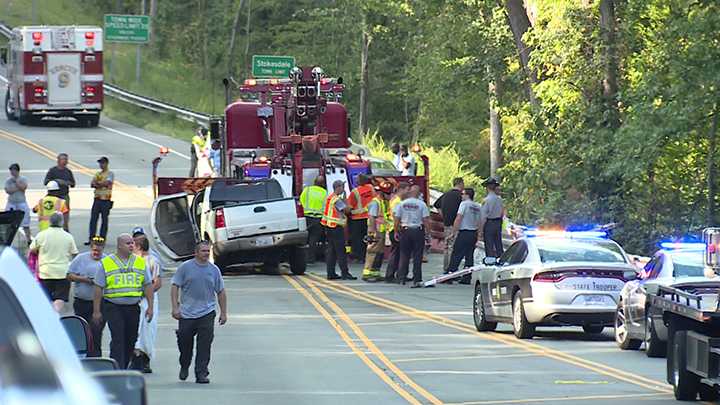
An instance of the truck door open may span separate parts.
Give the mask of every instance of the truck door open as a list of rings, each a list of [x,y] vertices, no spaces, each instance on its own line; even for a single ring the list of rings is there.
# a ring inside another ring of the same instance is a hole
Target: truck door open
[[[80,53],[47,53],[48,93],[48,104],[52,106],[72,106],[81,104],[81,70]]]
[[[194,254],[195,246],[197,239],[197,230],[193,221],[191,218],[186,193],[180,193],[171,195],[159,197],[153,204],[150,223],[153,237],[156,245],[165,255],[174,260],[180,260],[188,258]]]

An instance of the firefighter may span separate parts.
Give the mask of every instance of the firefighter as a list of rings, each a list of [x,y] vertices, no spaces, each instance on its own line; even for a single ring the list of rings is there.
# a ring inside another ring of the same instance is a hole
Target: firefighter
[[[380,270],[382,266],[384,254],[386,233],[393,222],[389,209],[388,201],[393,191],[393,187],[390,182],[384,181],[375,187],[376,195],[368,206],[368,217],[367,224],[368,228],[367,239],[367,249],[362,277],[362,281],[372,282],[381,281],[384,279],[381,275]]]
[[[208,132],[207,128],[199,127],[196,132],[192,139],[190,154],[191,158],[191,165],[189,175],[189,177],[195,177],[196,175],[198,160],[206,146],[206,139]]]
[[[349,227],[351,242],[351,257],[358,261],[364,259],[366,252],[366,246],[364,242],[367,232],[368,206],[375,196],[374,188],[371,182],[371,177],[365,174],[360,174],[358,177],[358,186],[352,190],[348,199],[347,203],[350,209],[350,220]]]
[[[322,228],[321,221],[323,214],[323,205],[327,197],[327,192],[325,188],[326,180],[324,176],[318,176],[315,180],[313,185],[304,188],[300,196],[300,202],[303,208],[307,223],[308,237],[308,242],[309,248],[307,252],[307,262],[312,265],[317,259],[318,245],[322,235]]]
[[[350,274],[347,262],[347,255],[345,251],[345,228],[347,221],[347,213],[349,209],[344,197],[344,192],[345,182],[341,180],[337,180],[333,182],[333,192],[329,194],[325,202],[323,215],[321,223],[325,230],[327,242],[326,258],[327,280],[341,279],[346,280],[355,280],[358,279]],[[341,276],[338,276],[334,269],[337,262],[341,270]]]
[[[60,185],[55,181],[49,181],[46,186],[47,190],[47,195],[41,199],[33,209],[34,212],[38,214],[38,228],[40,232],[48,228],[50,224],[49,221],[51,215],[56,212],[62,213],[64,217],[69,211],[69,210],[64,199],[60,197]]]
[[[490,177],[481,184],[486,188],[488,193],[483,202],[482,207],[481,231],[484,243],[486,257],[498,258],[503,254],[502,235],[502,225],[504,209],[502,198],[498,195],[500,183],[494,178]]]
[[[390,254],[386,270],[385,279],[385,283],[394,283],[399,263],[400,256],[399,247],[399,241],[395,237],[394,222],[394,218],[393,214],[397,205],[401,203],[408,195],[410,188],[410,184],[406,182],[400,182],[394,197],[390,200],[389,205],[390,218],[393,220],[389,227],[390,233],[389,237],[391,244]]]
[[[470,188],[466,188],[461,193],[462,201],[457,211],[455,220],[452,229],[452,237],[455,241],[452,250],[452,254],[448,266],[445,270],[445,274],[453,273],[458,270],[460,263],[464,257],[465,263],[465,269],[474,266],[474,254],[481,217],[482,207],[474,201],[474,189]],[[462,284],[470,284],[470,276],[467,275],[461,281]]]
[[[409,270],[409,262],[412,257],[413,263],[413,283],[412,288],[417,288],[422,287],[422,257],[426,241],[429,237],[429,210],[425,202],[419,199],[420,191],[418,187],[411,187],[409,197],[397,205],[393,213],[394,219],[395,238],[400,242],[400,257],[398,273],[395,281],[401,284],[405,284],[405,279]]]

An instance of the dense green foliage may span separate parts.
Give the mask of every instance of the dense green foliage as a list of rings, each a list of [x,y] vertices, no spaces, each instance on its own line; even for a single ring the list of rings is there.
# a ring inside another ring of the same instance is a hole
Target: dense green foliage
[[[329,74],[343,77],[347,85],[346,102],[357,126],[360,104],[362,37],[368,38],[368,131],[379,134],[385,142],[420,143],[462,157],[463,168],[441,169],[455,162],[441,157],[433,167],[443,171],[436,184],[443,185],[450,174],[470,170],[475,177],[489,175],[489,84],[498,85],[497,104],[503,126],[504,165],[500,172],[512,217],[518,222],[549,224],[614,221],[620,224],[616,236],[632,250],[650,250],[655,240],[664,235],[681,234],[717,222],[715,160],[720,74],[720,3],[712,0],[406,0],[157,0],[153,43],[144,49],[142,82],[134,83],[134,47],[120,45],[106,55],[114,69],[110,79],[120,85],[204,111],[220,113],[225,103],[221,79],[231,72],[238,79],[246,78],[252,54],[293,54],[300,64],[321,64]],[[43,23],[79,22],[99,23],[104,12],[139,12],[141,0],[94,0],[93,7],[80,9],[81,2],[68,0],[35,0],[42,4],[39,17]],[[529,61],[525,67],[511,29],[511,3],[525,5],[530,27],[521,39],[528,45]],[[10,23],[28,23],[30,0],[2,0]],[[229,48],[233,27],[238,28],[232,57]],[[68,10],[80,10],[71,22],[67,20]],[[374,138],[375,148],[384,145]]]

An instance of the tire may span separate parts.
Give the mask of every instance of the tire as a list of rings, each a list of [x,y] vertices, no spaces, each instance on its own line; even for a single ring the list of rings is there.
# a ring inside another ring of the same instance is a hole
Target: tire
[[[19,124],[24,125],[29,125],[33,122],[33,117],[31,113],[24,111],[20,108],[18,115],[18,120]]]
[[[89,128],[93,128],[98,126],[100,117],[101,116],[97,115],[95,116],[91,116],[86,118],[78,119],[78,120],[82,126]]]
[[[671,383],[673,387],[675,398],[682,401],[692,401],[696,400],[700,386],[699,377],[690,372],[686,368],[687,362],[686,355],[687,331],[676,331],[672,340],[673,344],[669,353],[667,364],[670,372]]]
[[[618,346],[622,350],[639,350],[643,340],[630,338],[630,334],[628,329],[624,312],[624,306],[621,301],[616,310],[615,321],[615,340]]]
[[[222,256],[216,253],[214,249],[211,250],[211,255],[210,259],[219,269],[222,275],[226,272],[228,264],[226,259]]]
[[[296,247],[289,250],[289,266],[292,274],[297,275],[301,275],[305,274],[307,262],[306,261],[307,249],[299,247]]]
[[[513,300],[513,304],[512,308],[513,314],[513,331],[516,337],[520,339],[532,339],[535,332],[535,326],[528,322],[525,314],[521,290],[515,293]]]
[[[474,288],[473,313],[474,323],[477,331],[481,332],[488,331],[494,331],[497,326],[497,322],[493,322],[487,321],[485,314],[484,304],[481,291],[480,285],[481,284],[477,283]]]
[[[720,398],[720,394],[716,388],[709,386],[705,384],[700,384],[698,393],[701,401],[714,402],[718,401]]]
[[[17,119],[17,115],[16,117],[15,112],[12,108],[11,110],[10,99],[10,90],[8,89],[6,93],[5,100],[5,112],[7,120],[12,121],[18,120]]]
[[[645,337],[646,353],[647,357],[654,358],[664,358],[667,353],[667,343],[663,341],[658,337],[654,327],[654,324],[648,315],[646,310],[645,331]]]
[[[593,335],[601,334],[604,329],[604,325],[583,325],[583,329],[586,334],[595,334]]]

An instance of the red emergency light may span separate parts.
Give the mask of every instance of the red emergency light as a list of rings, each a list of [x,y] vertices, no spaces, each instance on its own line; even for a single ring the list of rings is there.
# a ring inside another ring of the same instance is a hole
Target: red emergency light
[[[96,33],[88,31],[90,32],[85,32],[85,37],[86,39],[91,40],[95,38],[95,34]]]
[[[43,36],[42,32],[33,32],[32,35],[33,42],[35,46],[39,46],[40,45],[43,38]]]

